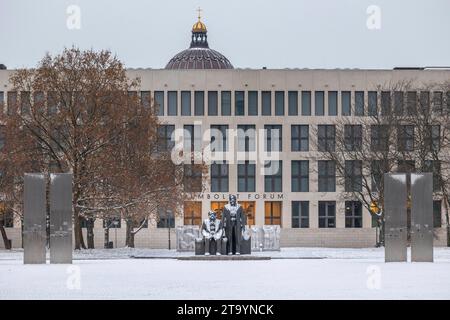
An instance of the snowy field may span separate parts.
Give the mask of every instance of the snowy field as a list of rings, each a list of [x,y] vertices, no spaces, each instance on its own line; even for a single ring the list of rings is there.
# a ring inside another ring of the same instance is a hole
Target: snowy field
[[[450,299],[450,250],[446,248],[435,248],[435,263],[384,263],[384,252],[383,248],[351,249],[309,248],[286,248],[278,252],[259,252],[254,255],[271,256],[273,260],[257,261],[179,261],[173,257],[193,255],[166,250],[134,249],[86,250],[74,254],[74,265],[23,265],[23,251],[17,250],[10,252],[0,250],[0,300],[7,299]],[[134,259],[133,257],[150,257],[153,259]]]

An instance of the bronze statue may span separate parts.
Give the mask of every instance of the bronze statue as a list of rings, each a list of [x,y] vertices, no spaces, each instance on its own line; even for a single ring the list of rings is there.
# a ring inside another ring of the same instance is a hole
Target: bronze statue
[[[227,249],[226,251],[228,255],[234,254],[241,255],[241,246],[242,236],[245,229],[246,223],[246,215],[245,215],[242,207],[237,203],[237,199],[235,195],[229,195],[229,203],[224,207],[223,214],[223,222],[225,231],[225,235],[228,240],[227,243]]]
[[[210,255],[212,252],[218,255],[221,255],[222,244],[223,230],[223,225],[221,220],[217,219],[215,212],[211,211],[208,214],[209,218],[204,220],[202,224],[202,234],[204,239],[205,247],[205,255]],[[211,250],[213,245],[215,246],[215,250]]]

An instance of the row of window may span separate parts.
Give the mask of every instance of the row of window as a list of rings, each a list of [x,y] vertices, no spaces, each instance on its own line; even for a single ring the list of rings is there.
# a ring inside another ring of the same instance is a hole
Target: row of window
[[[237,125],[237,152],[252,152],[256,150],[256,142],[257,134],[255,125]],[[310,151],[310,125],[291,125],[291,151]],[[329,124],[319,125],[317,127],[317,144],[318,151],[335,151],[336,145],[336,126]],[[370,125],[371,151],[387,151],[390,145],[390,130],[383,125]],[[264,128],[264,151],[282,151],[283,126],[267,124]],[[228,142],[229,125],[211,125],[210,132],[211,151],[224,152],[229,151]],[[344,125],[344,142],[346,151],[361,151],[363,138],[363,125]],[[415,135],[415,127],[411,125],[399,125],[396,130],[397,147],[399,151],[414,151]],[[197,125],[184,125],[184,150],[191,151],[200,151],[202,147],[201,128]],[[428,146],[432,150],[440,150],[440,125],[429,125],[422,134],[425,141],[424,145]],[[164,150],[171,150],[174,146],[174,125],[164,125],[159,128],[159,149]]]
[[[386,115],[392,112],[399,115],[414,115],[418,107],[429,108],[431,104],[435,110],[439,112],[443,110],[443,105],[447,104],[447,109],[450,110],[450,92],[445,93],[441,91],[406,91],[367,91],[241,91],[154,91],[153,99],[158,108],[158,115],[175,116],[179,115],[186,116],[204,116],[206,107],[208,116],[218,116],[220,107],[220,115],[225,116],[255,116],[259,115],[266,116],[286,116],[286,108],[288,116],[309,116],[313,115],[320,116],[335,116],[339,114],[343,116],[353,115],[358,116],[382,114]],[[16,107],[18,102],[18,93],[10,90],[7,94],[8,106]],[[144,106],[150,106],[152,99],[151,91],[140,91],[141,100]],[[29,108],[30,92],[21,92],[22,109]],[[34,99],[45,99],[44,93],[35,93]],[[4,92],[0,90],[0,104],[4,103]],[[130,94],[137,95],[138,91],[131,91]],[[234,111],[232,114],[232,105],[234,105]],[[192,99],[194,108],[192,109]]]

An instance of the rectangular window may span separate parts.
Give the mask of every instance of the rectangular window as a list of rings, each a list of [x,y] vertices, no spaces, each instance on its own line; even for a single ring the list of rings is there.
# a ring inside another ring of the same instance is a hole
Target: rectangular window
[[[218,114],[218,92],[216,91],[208,91],[208,115],[211,116],[217,116]]]
[[[31,110],[31,95],[29,91],[22,91],[21,94],[21,114],[30,114]]]
[[[368,115],[371,116],[377,116],[378,114],[378,99],[377,92],[375,91],[369,91],[368,94]]]
[[[406,101],[407,109],[407,115],[408,115],[412,116],[416,114],[417,110],[417,92],[413,91],[408,91],[407,94],[407,103]]]
[[[0,91],[0,115],[3,115],[4,111],[4,92],[2,91]]]
[[[331,116],[337,116],[338,112],[338,92],[336,91],[329,91],[328,94],[328,115]]]
[[[190,116],[191,114],[191,92],[189,91],[181,91],[181,115],[184,116]]]
[[[160,208],[157,209],[158,217],[157,224],[157,228],[174,228],[175,226],[175,218],[172,210],[171,210]]]
[[[308,151],[309,149],[309,125],[291,125],[291,151]]]
[[[334,201],[319,201],[319,213],[318,217],[319,221],[319,228],[334,228],[337,226],[335,225],[336,219],[336,202]]]
[[[57,96],[55,92],[50,91],[47,95],[47,115],[52,115],[57,113],[58,107]]]
[[[364,111],[365,100],[364,95],[364,91],[356,91],[355,94],[355,115],[358,116],[364,116],[365,112]]]
[[[6,137],[5,130],[5,125],[0,125],[0,151],[4,148],[5,144],[6,140],[5,142]],[[2,174],[1,170],[0,173],[0,179],[1,181]]]
[[[229,166],[227,163],[215,162],[211,164],[211,192],[228,192],[229,190]]]
[[[256,132],[255,125],[238,125],[237,127],[238,147],[238,151],[241,152],[252,152],[256,150]]]
[[[399,125],[397,128],[397,138],[398,150],[401,151],[413,151],[414,149],[414,126],[412,125]]]
[[[284,116],[285,112],[284,91],[276,91],[275,94],[275,115],[278,116]]]
[[[204,104],[205,106],[204,97],[204,91],[195,91],[194,94],[194,115],[197,116],[203,116],[204,114]]]
[[[269,91],[262,91],[261,96],[262,94],[262,110],[261,114],[264,116],[270,116],[271,114],[271,92]]]
[[[256,168],[256,166],[254,162],[246,161],[244,162],[238,163],[238,192],[255,192]]]
[[[442,108],[443,104],[443,92],[433,92],[433,102],[432,100],[433,106],[433,111],[438,114],[441,114],[443,110]]]
[[[318,160],[318,192],[336,192],[336,173],[335,162],[331,160]]]
[[[227,141],[228,129],[228,125],[211,125],[211,152],[225,152],[228,150]]]
[[[442,204],[441,200],[437,200],[433,201],[433,226],[434,228],[438,228],[442,227],[442,216],[441,212]]]
[[[315,115],[318,116],[323,116],[325,107],[324,104],[324,91],[315,91]]]
[[[335,125],[318,125],[318,151],[334,151],[335,149]]]
[[[381,94],[381,114],[382,116],[386,116],[391,114],[391,92],[389,91],[382,91]]]
[[[11,91],[10,90],[7,94],[7,114],[10,115],[14,115],[17,111],[17,102],[18,104],[17,97],[17,92]]]
[[[292,218],[291,227],[294,228],[309,228],[309,201],[292,201],[292,212],[291,216]]]
[[[244,116],[245,114],[245,105],[244,100],[245,102],[245,96],[244,91],[235,91],[235,115],[238,116]]]
[[[404,113],[404,92],[402,91],[395,91],[394,94],[394,114],[398,116],[402,116]]]
[[[298,114],[298,92],[296,91],[289,91],[288,94],[288,115],[291,116],[297,116]]]
[[[103,228],[106,229],[106,228],[111,229],[117,229],[121,228],[121,220],[120,216],[116,217],[112,217],[105,219],[103,219]]]
[[[255,225],[255,201],[241,201],[240,204],[242,206],[244,213],[246,217],[247,225],[250,226],[251,226]]]
[[[157,115],[159,116],[163,116],[164,114],[164,91],[155,91],[154,94],[155,101],[156,105]]]
[[[265,151],[269,152],[274,151],[282,151],[282,126],[280,125],[264,125],[265,141]]]
[[[305,116],[310,116],[311,114],[311,92],[309,91],[302,91],[302,115]]]
[[[215,212],[217,220],[218,219],[224,220],[223,219],[223,212],[225,205],[229,202],[225,201],[211,201],[211,206],[210,204],[211,211]],[[241,203],[240,203],[241,205],[243,204]]]
[[[10,209],[5,209],[5,211],[3,211],[3,226],[6,228],[13,228],[14,226],[14,214],[12,210]]]
[[[184,152],[189,153],[196,151],[198,152],[201,151],[201,129],[200,125],[184,125],[183,129],[183,144]]]
[[[360,201],[345,201],[345,227],[348,228],[362,228],[362,205]]]
[[[389,147],[389,132],[387,126],[388,125],[371,125],[371,147],[372,151],[388,151]]]
[[[171,151],[175,144],[172,135],[175,129],[175,125],[161,125],[158,129],[158,145],[157,150],[160,151]]]
[[[184,164],[183,167],[183,181],[184,191],[187,192],[201,192],[202,190],[202,169],[201,165],[195,164]]]
[[[253,116],[259,115],[258,114],[258,91],[248,91],[248,115]]]
[[[264,192],[282,192],[282,160],[276,161],[266,161],[264,168]]]
[[[150,108],[151,106],[151,95],[150,91],[142,91],[140,92],[141,96],[141,105],[145,108]]]
[[[398,160],[398,165],[397,172],[406,173],[411,173],[415,171],[415,161],[413,160]]]
[[[371,186],[372,192],[378,192],[382,191],[384,173],[390,172],[386,161],[380,160],[374,160],[372,161],[371,162]]]
[[[309,160],[293,160],[291,163],[291,188],[292,192],[309,192]]]
[[[362,125],[344,125],[344,139],[345,147],[346,151],[357,151],[361,150],[362,146]]]
[[[432,151],[439,151],[440,149],[441,136],[440,135],[440,125],[426,125],[425,128],[424,135],[425,145],[428,146],[429,150]]]
[[[267,225],[280,225],[281,227],[282,209],[282,202],[280,201],[267,201],[264,203],[265,207],[265,220],[264,224]]]
[[[346,160],[345,163],[345,192],[361,192],[362,190],[362,161],[360,160]]]
[[[221,115],[224,116],[231,116],[231,92],[229,91],[222,91],[221,94]]]
[[[342,91],[341,94],[342,113],[343,116],[350,116],[351,114],[351,92],[349,91]]]
[[[202,202],[200,201],[185,201],[184,204],[184,225],[201,225],[202,223]]]
[[[420,105],[422,112],[427,113],[430,111],[430,92],[426,91],[421,91],[420,94]]]
[[[171,116],[176,116],[177,114],[178,106],[178,102],[177,91],[168,91],[168,115]]]
[[[441,171],[440,161],[438,160],[426,160],[424,164],[424,172],[428,172],[433,173],[433,192],[437,192],[441,191],[440,183]]]

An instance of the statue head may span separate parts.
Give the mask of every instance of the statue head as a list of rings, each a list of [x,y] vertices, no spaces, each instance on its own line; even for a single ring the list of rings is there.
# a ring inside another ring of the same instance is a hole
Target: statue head
[[[237,199],[235,195],[230,195],[229,198],[229,203],[233,206],[235,206],[237,202]]]
[[[209,213],[209,217],[210,221],[215,221],[216,219],[216,213],[214,211],[210,211]]]

